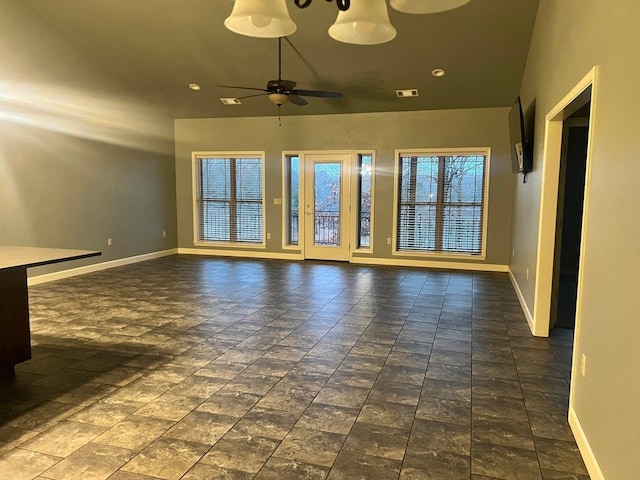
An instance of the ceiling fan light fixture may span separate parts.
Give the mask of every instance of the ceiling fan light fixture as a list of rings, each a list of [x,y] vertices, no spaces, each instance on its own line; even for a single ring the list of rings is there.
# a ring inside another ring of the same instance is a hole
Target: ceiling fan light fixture
[[[224,21],[225,27],[232,32],[251,37],[266,38],[276,38],[290,35],[296,31],[297,27],[290,17],[286,4],[286,0],[235,0],[232,12]]]
[[[353,2],[348,10],[339,12],[336,21],[328,30],[330,36],[336,40],[346,43],[362,45],[373,45],[387,42],[396,37],[396,29],[391,25],[386,4],[386,0],[371,0],[364,2],[359,0]]]
[[[472,0],[390,0],[391,7],[400,12],[414,14],[433,14],[455,9],[460,7],[470,2]]]
[[[270,93],[272,94],[268,94],[268,99],[275,104],[279,106],[289,102],[289,97],[287,94],[277,93]]]

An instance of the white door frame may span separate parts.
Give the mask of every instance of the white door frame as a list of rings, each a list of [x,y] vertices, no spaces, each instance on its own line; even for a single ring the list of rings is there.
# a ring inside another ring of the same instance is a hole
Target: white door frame
[[[343,168],[341,172],[341,182],[342,186],[341,190],[340,205],[341,241],[345,247],[344,258],[338,259],[344,261],[349,261],[351,257],[353,247],[351,239],[352,220],[351,213],[353,209],[351,205],[351,178],[354,162],[354,151],[315,150],[311,151],[303,151],[299,153],[301,178],[300,187],[299,230],[299,244],[303,258],[313,258],[333,260],[335,258],[325,258],[321,255],[308,257],[307,247],[309,239],[307,233],[308,226],[307,222],[310,217],[306,213],[306,206],[307,194],[312,193],[308,190],[314,186],[307,185],[308,173],[314,157],[348,156],[350,158],[343,162]],[[325,247],[329,250],[335,247]]]
[[[588,96],[587,101],[591,100],[591,109],[589,127],[586,166],[582,229],[576,312],[575,338],[578,338],[582,304],[581,287],[584,269],[582,264],[586,247],[586,232],[588,221],[588,210],[592,157],[592,134],[594,125],[597,73],[599,68],[593,67],[589,72],[546,116],[542,175],[536,275],[534,296],[532,333],[536,336],[547,337],[549,333],[555,245],[559,178],[563,132],[563,121],[574,112],[568,108],[570,104],[581,96]],[[578,350],[574,344],[574,352]]]

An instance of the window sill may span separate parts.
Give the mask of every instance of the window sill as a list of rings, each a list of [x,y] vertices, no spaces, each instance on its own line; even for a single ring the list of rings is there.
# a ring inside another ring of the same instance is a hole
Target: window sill
[[[238,249],[266,249],[266,244],[262,243],[258,244],[258,243],[253,244],[249,243],[242,243],[220,242],[194,242],[194,246],[199,247],[213,247],[217,248]]]
[[[432,252],[410,251],[393,251],[391,256],[437,259],[458,259],[465,260],[482,261],[486,260],[486,254],[481,254],[477,255],[462,253],[448,253]]]

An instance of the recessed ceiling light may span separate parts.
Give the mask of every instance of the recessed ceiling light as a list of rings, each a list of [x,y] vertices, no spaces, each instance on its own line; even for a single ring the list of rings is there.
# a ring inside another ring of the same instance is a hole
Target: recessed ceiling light
[[[445,69],[437,68],[433,70],[432,71],[432,75],[435,77],[442,77],[446,75]]]
[[[401,98],[408,97],[416,97],[419,95],[417,89],[403,89],[401,90],[396,90],[396,93],[397,97]]]
[[[188,87],[192,90],[197,91],[199,91],[201,88],[199,84],[194,83],[190,83]]]
[[[241,102],[238,98],[232,97],[222,97],[224,98],[220,98],[220,100],[223,104],[228,105],[237,105],[241,104]]]

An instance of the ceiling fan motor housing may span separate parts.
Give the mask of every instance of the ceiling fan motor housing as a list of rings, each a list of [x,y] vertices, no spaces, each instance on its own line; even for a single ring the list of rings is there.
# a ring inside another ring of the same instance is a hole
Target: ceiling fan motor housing
[[[284,93],[294,89],[296,85],[296,82],[289,80],[285,80],[280,79],[276,80],[269,80],[267,84],[267,90],[273,92],[280,93]]]

